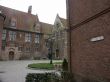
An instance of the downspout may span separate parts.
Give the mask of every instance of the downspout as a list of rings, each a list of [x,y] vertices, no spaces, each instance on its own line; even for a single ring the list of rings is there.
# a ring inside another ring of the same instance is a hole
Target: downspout
[[[68,54],[69,58],[68,56],[69,65],[68,66],[70,74],[72,71],[71,56],[71,30],[70,21],[70,17],[69,8],[70,10],[69,5],[69,0],[66,0],[66,4],[67,16],[67,23],[68,29],[67,30],[67,34],[68,38],[67,36],[68,42]]]

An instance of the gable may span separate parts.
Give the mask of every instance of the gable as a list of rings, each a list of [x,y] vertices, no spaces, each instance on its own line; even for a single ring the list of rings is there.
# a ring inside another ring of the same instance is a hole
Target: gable
[[[54,25],[53,32],[61,30],[65,30],[63,29],[67,28],[67,24],[66,19],[64,19],[60,17],[58,16],[60,15],[57,15],[55,20]]]
[[[20,11],[5,7],[1,6],[0,5],[0,9],[2,12],[6,17],[4,25],[5,28],[13,28],[11,26],[11,22],[14,21],[16,22],[16,26],[14,27],[17,27],[12,29],[15,29],[27,31],[37,32],[36,31],[38,32],[38,29],[35,28],[39,28],[41,27],[37,27],[38,22],[40,24],[38,20],[38,17],[35,15],[30,14],[25,12]]]

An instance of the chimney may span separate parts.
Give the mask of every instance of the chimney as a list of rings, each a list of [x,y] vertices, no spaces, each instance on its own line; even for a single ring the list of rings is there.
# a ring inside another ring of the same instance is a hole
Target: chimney
[[[29,6],[28,9],[28,13],[31,14],[32,10],[32,6]]]

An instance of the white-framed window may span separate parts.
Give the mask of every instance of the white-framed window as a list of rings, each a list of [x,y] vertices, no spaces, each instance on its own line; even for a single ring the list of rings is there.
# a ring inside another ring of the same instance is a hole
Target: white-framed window
[[[6,30],[3,30],[2,33],[2,40],[6,40]]]
[[[25,33],[25,42],[31,42],[31,33]]]
[[[35,43],[39,43],[40,41],[40,37],[37,33],[35,36]]]
[[[11,41],[15,41],[16,39],[16,32],[14,31],[9,31],[9,40]]]

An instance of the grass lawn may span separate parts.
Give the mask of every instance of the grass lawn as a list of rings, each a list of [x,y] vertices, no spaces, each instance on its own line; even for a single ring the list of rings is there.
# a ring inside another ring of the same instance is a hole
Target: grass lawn
[[[29,68],[40,69],[46,69],[50,70],[54,69],[54,64],[62,64],[62,62],[54,62],[53,64],[47,63],[37,63],[29,64],[28,66]]]

